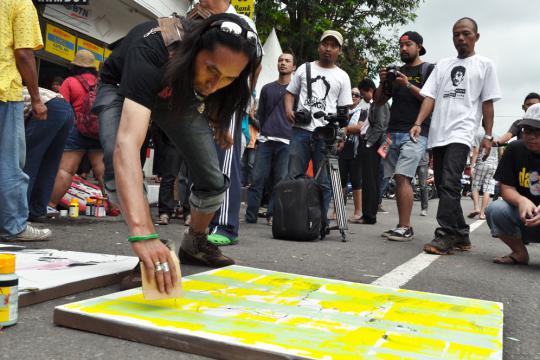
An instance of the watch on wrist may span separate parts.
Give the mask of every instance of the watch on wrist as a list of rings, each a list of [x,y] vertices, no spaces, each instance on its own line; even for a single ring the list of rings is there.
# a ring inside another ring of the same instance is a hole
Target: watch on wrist
[[[406,86],[407,89],[409,89],[413,86],[412,85],[409,81]]]
[[[488,134],[484,135],[484,139],[490,140],[491,141],[493,140],[493,136],[491,135],[486,135]]]

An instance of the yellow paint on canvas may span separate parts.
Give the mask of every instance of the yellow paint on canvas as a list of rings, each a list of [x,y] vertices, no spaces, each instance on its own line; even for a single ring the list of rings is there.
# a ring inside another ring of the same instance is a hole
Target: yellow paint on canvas
[[[236,266],[183,278],[184,298],[146,302],[140,293],[116,298],[103,297],[63,306],[90,316],[97,315],[119,319],[138,326],[151,326],[242,345],[278,349],[310,359],[355,360],[363,358],[378,359],[412,359],[433,358],[456,359],[500,359],[502,355],[502,307],[497,303],[403,290],[386,289],[368,285],[321,279]]]

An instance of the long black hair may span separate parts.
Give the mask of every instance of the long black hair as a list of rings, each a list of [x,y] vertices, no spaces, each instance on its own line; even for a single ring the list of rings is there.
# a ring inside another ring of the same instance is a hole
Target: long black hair
[[[210,125],[214,130],[214,135],[218,141],[222,141],[229,126],[231,117],[237,110],[239,114],[244,112],[250,100],[251,90],[248,80],[250,75],[254,78],[256,69],[259,64],[257,54],[257,44],[246,40],[244,36],[238,36],[221,31],[218,27],[210,27],[214,22],[230,21],[240,25],[244,31],[253,31],[245,20],[241,19],[237,14],[224,14],[214,15],[199,23],[193,24],[182,19],[184,30],[183,39],[175,50],[166,67],[164,79],[166,84],[172,91],[172,98],[175,111],[182,112],[194,98],[194,65],[197,54],[202,50],[213,51],[217,45],[223,45],[234,51],[244,53],[249,59],[249,63],[232,83],[208,96],[205,100],[206,112]]]

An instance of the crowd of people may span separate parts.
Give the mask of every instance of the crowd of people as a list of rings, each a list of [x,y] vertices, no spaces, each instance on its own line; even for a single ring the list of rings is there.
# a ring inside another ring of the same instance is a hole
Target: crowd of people
[[[263,86],[260,94],[253,94],[263,52],[253,21],[236,13],[228,0],[202,0],[185,16],[148,21],[133,28],[113,51],[97,74],[95,57],[86,49],[77,52],[67,79],[55,78],[50,90],[39,88],[33,51],[43,46],[36,10],[30,0],[4,0],[0,5],[0,14],[7,17],[0,27],[0,44],[8,55],[0,60],[3,69],[0,78],[0,238],[4,241],[37,241],[49,239],[52,231],[30,224],[42,221],[65,193],[86,154],[95,179],[111,202],[119,204],[128,227],[128,239],[149,274],[155,274],[160,291],[169,291],[177,276],[169,250],[160,239],[154,224],[166,225],[181,212],[187,227],[178,253],[182,262],[218,267],[234,264],[234,260],[224,255],[217,246],[237,244],[241,216],[248,223],[257,223],[263,198],[267,204],[266,223],[273,224],[273,190],[278,182],[307,175],[310,161],[315,174],[322,164],[327,146],[324,139],[312,136],[316,129],[327,124],[324,116],[348,108],[348,121],[337,147],[342,190],[346,196],[351,183],[354,211],[348,222],[360,225],[376,225],[383,192],[390,177],[395,180],[398,224],[381,235],[391,241],[410,241],[415,237],[412,224],[413,184],[418,174],[422,195],[421,216],[428,216],[426,181],[428,169],[432,167],[439,202],[433,239],[424,245],[424,252],[442,255],[471,249],[469,230],[461,206],[461,178],[468,162],[473,169],[472,194],[474,208],[469,216],[487,220],[492,233],[511,248],[511,254],[494,259],[498,264],[528,263],[526,241],[537,241],[540,222],[540,95],[531,92],[524,100],[525,119],[516,121],[504,136],[493,138],[494,103],[501,98],[495,66],[491,60],[474,52],[479,37],[478,24],[471,18],[461,18],[451,28],[456,55],[429,64],[421,59],[426,52],[421,34],[407,30],[397,41],[402,65],[379,69],[379,85],[367,77],[353,87],[347,73],[338,66],[345,43],[341,32],[324,30],[317,47],[318,59],[298,65],[292,52],[280,54],[277,65],[279,78]],[[150,137],[156,149],[155,159],[161,181],[158,219],[153,219],[145,195],[142,162]],[[328,174],[323,171],[318,178],[322,191],[322,227],[328,228],[335,215],[331,211],[332,189]],[[241,184],[247,185],[247,210],[241,215]],[[180,178],[181,211],[177,211],[174,184]],[[514,135],[523,140],[511,143],[502,155],[502,148]],[[491,195],[502,197],[489,205]]]

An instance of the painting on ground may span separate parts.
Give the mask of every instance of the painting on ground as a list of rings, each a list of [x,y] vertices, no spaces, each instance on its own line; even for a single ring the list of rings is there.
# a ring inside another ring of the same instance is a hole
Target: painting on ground
[[[218,359],[305,359],[340,360],[409,358],[410,359],[502,359],[503,308],[501,303],[399,289],[391,289],[370,285],[284,273],[239,266],[232,266],[182,278],[185,295],[181,298],[157,301],[145,301],[139,288],[60,306],[55,309],[54,322],[59,325],[198,354]]]

